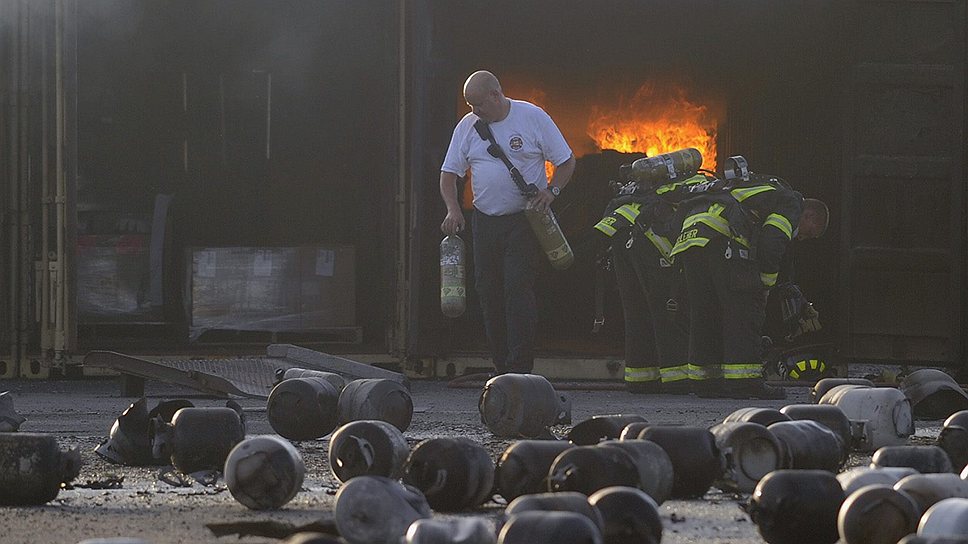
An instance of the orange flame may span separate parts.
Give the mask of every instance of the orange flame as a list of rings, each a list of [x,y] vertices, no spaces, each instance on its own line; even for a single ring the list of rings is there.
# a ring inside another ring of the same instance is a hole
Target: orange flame
[[[703,168],[715,170],[717,150],[716,145],[718,121],[706,105],[696,104],[688,99],[684,90],[680,88],[659,89],[653,84],[645,84],[629,99],[619,101],[617,106],[609,108],[599,106],[593,107],[587,133],[601,149],[612,149],[623,153],[643,152],[650,156],[690,147],[698,149],[703,155]]]

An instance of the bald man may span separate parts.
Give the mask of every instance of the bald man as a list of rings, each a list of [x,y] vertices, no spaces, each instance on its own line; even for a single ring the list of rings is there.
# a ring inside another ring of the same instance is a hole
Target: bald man
[[[533,348],[537,317],[534,286],[538,242],[524,214],[526,206],[545,212],[568,182],[575,168],[575,158],[565,139],[548,114],[534,104],[506,97],[497,78],[488,71],[478,71],[468,76],[463,88],[464,98],[471,110],[456,126],[440,173],[440,192],[448,210],[440,228],[448,236],[459,232],[465,227],[465,218],[458,199],[456,181],[470,171],[474,197],[472,218],[475,283],[483,314],[486,333],[496,373],[530,373],[533,369]],[[479,119],[488,123],[497,143],[527,182],[537,187],[537,194],[528,199],[515,184],[505,163],[487,153],[488,143],[473,127]],[[546,160],[557,166],[549,184],[545,168]]]

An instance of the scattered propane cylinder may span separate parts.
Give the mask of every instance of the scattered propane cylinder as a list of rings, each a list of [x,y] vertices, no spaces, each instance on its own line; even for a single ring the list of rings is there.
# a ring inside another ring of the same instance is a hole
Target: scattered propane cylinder
[[[785,467],[793,469],[809,469],[826,470],[832,473],[837,473],[839,469],[847,460],[849,451],[838,435],[827,427],[812,420],[799,420],[774,423],[768,427],[784,447],[786,460]]]
[[[8,391],[0,393],[0,432],[13,432],[17,431],[22,423],[27,420],[17,412],[14,406],[14,402],[13,395]]]
[[[481,518],[461,518],[449,520],[419,519],[413,522],[408,529],[403,544],[496,544],[497,538],[494,527],[488,520]]]
[[[564,491],[555,493],[543,493],[523,495],[511,501],[505,509],[504,515],[506,520],[514,515],[529,511],[539,511],[544,512],[559,511],[576,513],[587,516],[599,530],[604,530],[604,521],[598,509],[589,503],[588,496],[579,492]]]
[[[841,484],[846,496],[850,496],[852,493],[865,486],[875,484],[881,484],[893,486],[902,479],[918,472],[909,467],[888,467],[882,468],[860,467],[855,467],[837,475],[837,479]]]
[[[645,429],[653,424],[644,421],[642,422],[634,422],[630,423],[623,428],[618,439],[622,440],[637,439],[638,435]]]
[[[152,445],[152,428],[155,422],[170,423],[175,413],[182,408],[190,408],[194,406],[190,401],[183,399],[160,401],[151,411],[147,411],[147,400],[143,397],[137,401],[129,405],[113,424],[108,438],[93,451],[111,463],[136,466],[155,465],[162,465],[170,463],[169,457],[155,457]]]
[[[670,498],[674,482],[674,466],[668,455],[662,447],[649,440],[632,439],[628,440],[608,440],[599,444],[611,446],[625,450],[631,457],[639,473],[638,488],[647,493],[657,504],[661,504]]]
[[[461,316],[466,308],[465,261],[465,245],[462,239],[456,235],[448,235],[440,242],[440,305],[442,313],[447,317],[454,318]]]
[[[813,404],[819,403],[821,398],[834,387],[845,385],[851,385],[867,387],[875,387],[875,385],[871,380],[864,378],[824,378],[817,381],[810,393],[810,399]]]
[[[768,474],[758,483],[746,509],[764,540],[770,544],[833,544],[839,540],[838,523],[839,509],[845,498],[840,484],[831,472],[820,470],[791,470],[781,469]]]
[[[384,421],[374,420],[361,420],[348,423],[335,431],[329,440],[328,455],[331,469],[335,477],[342,483],[358,475],[374,475],[400,479],[410,449],[404,436],[395,426]]]
[[[955,471],[946,452],[938,446],[928,445],[924,446],[886,446],[877,450],[872,457],[871,468],[883,467],[910,467],[923,474],[930,473],[950,473]]]
[[[574,491],[588,495],[602,488],[618,485],[639,487],[639,472],[630,454],[623,449],[608,445],[597,445],[595,446],[576,446],[561,453],[554,461],[549,470],[549,491],[555,492],[566,491]]]
[[[603,540],[610,544],[660,544],[662,537],[663,527],[656,502],[642,490],[630,487],[609,487],[598,491],[588,497],[588,503],[599,510],[604,521]]]
[[[948,498],[968,498],[968,481],[961,478],[957,474],[945,473],[936,473],[934,474],[916,474],[903,478],[895,484],[894,488],[907,494],[916,502],[922,515],[933,505]]]
[[[713,435],[708,429],[698,427],[650,426],[641,431],[637,438],[653,441],[665,450],[673,466],[674,481],[670,496],[672,498],[693,498],[700,497],[707,492],[713,482],[722,476],[722,460]]]
[[[281,508],[293,498],[301,488],[305,475],[305,466],[302,458],[294,446],[284,439],[268,435],[248,438],[239,443],[229,452],[224,465],[224,478],[231,495],[240,503],[253,510],[265,510]]]
[[[542,250],[555,270],[564,270],[570,267],[574,261],[574,254],[560,226],[554,213],[550,208],[542,213],[531,207],[529,202],[529,206],[525,210],[525,215],[537,239]]]
[[[968,464],[968,410],[963,410],[953,414],[946,419],[936,441],[936,445],[942,448],[948,455],[952,463],[953,467],[956,471],[964,469]]]
[[[80,454],[74,449],[62,451],[59,447],[53,434],[19,433],[0,433],[0,505],[24,506],[45,504],[56,498],[63,483],[70,483],[79,473],[82,462]]]
[[[694,148],[687,148],[649,157],[642,158],[632,162],[631,176],[635,181],[652,185],[656,185],[683,180],[696,174],[701,166],[703,161],[700,151]]]
[[[784,467],[785,455],[784,447],[772,432],[761,424],[749,422],[728,422],[713,426],[710,431],[715,438],[716,446],[722,455],[724,466],[722,476],[715,483],[722,489],[747,493],[751,493],[760,479],[770,472]]]
[[[489,498],[494,484],[494,465],[487,451],[482,445],[463,437],[456,438],[434,438],[421,441],[410,453],[404,468],[403,481],[422,491],[433,510],[453,512],[479,506]]]
[[[602,532],[586,516],[571,512],[550,512],[528,511],[511,516],[501,529],[498,538],[498,544],[603,544]]]
[[[958,383],[948,373],[935,369],[926,368],[914,371],[903,379],[900,385],[900,389],[910,400],[914,416],[920,419],[943,419],[960,410],[968,410],[968,396]]]
[[[413,402],[409,391],[405,386],[395,381],[387,379],[360,379],[349,382],[339,396],[338,405],[339,425],[359,420],[376,420],[385,421],[392,424],[402,432],[406,431],[411,422],[413,413]]]
[[[876,484],[863,487],[848,496],[840,508],[838,519],[838,530],[842,540],[847,544],[895,544],[900,539],[916,530],[920,514],[914,501],[904,493],[894,490],[892,486],[883,484]]]
[[[331,383],[338,391],[342,391],[346,384],[346,379],[337,373],[301,368],[278,368],[275,373],[277,383],[287,379],[298,378],[321,378]]]
[[[571,404],[565,397],[558,394],[548,380],[541,375],[508,373],[493,377],[486,382],[478,404],[482,422],[496,437],[517,438],[554,438],[550,431],[551,426],[561,423],[569,423],[571,419]]]
[[[397,542],[404,537],[412,523],[417,520],[431,517],[432,513],[425,497],[418,489],[387,477],[363,475],[353,478],[344,483],[337,493],[334,511],[335,523],[343,539],[353,544],[379,544]]]
[[[272,389],[267,400],[267,418],[273,430],[281,436],[290,440],[310,440],[322,437],[332,432],[337,425],[337,400],[341,393],[329,380],[318,377],[297,377],[283,380]]]
[[[549,487],[548,479],[550,467],[559,454],[575,446],[568,441],[545,440],[520,440],[511,444],[500,457],[495,470],[495,481],[498,492],[509,501],[523,495],[548,491]]]
[[[918,536],[943,536],[947,537],[956,536],[961,538],[963,542],[968,541],[968,499],[959,497],[941,500],[926,511],[920,521],[917,530]]]
[[[873,452],[884,446],[903,445],[914,432],[914,423],[909,399],[899,390],[888,387],[867,387],[851,385],[841,385],[831,389],[821,398],[820,403],[836,405],[844,412],[852,423],[854,440],[853,448],[863,452]]]
[[[723,423],[738,422],[745,422],[756,423],[767,427],[772,424],[778,422],[791,420],[791,417],[782,413],[778,410],[770,408],[747,407],[738,409],[733,412],[724,418]]]
[[[175,413],[170,424],[159,419],[153,420],[153,451],[156,458],[170,459],[171,464],[185,474],[203,470],[219,470],[223,468],[229,452],[245,438],[245,430],[238,412],[231,408],[207,407],[209,408],[182,408]]]
[[[646,423],[646,418],[636,414],[619,414],[615,415],[597,415],[583,421],[574,426],[567,436],[568,440],[576,445],[594,445],[603,440],[616,439],[620,437],[625,427],[632,423]]]
[[[838,435],[846,446],[850,447],[853,439],[851,422],[839,407],[832,405],[810,404],[785,405],[780,411],[792,420],[812,420],[828,427]]]

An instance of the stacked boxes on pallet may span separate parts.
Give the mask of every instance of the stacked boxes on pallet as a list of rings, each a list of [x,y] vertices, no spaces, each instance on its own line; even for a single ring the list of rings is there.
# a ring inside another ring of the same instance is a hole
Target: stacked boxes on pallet
[[[224,247],[192,248],[188,249],[185,295],[185,303],[191,339],[195,339],[208,330],[291,332],[309,332],[355,325],[355,255],[353,246],[328,245],[304,247]]]

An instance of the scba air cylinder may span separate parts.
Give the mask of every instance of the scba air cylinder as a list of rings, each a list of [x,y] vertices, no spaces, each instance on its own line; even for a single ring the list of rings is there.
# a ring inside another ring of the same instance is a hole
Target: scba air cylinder
[[[551,209],[543,213],[529,207],[525,210],[525,214],[532,229],[543,251],[554,269],[559,270],[564,270],[571,266],[575,258],[572,250],[559,225],[556,217]]]
[[[639,182],[657,185],[682,180],[695,175],[701,166],[703,159],[701,154],[696,148],[688,148],[650,157],[638,159],[632,163],[632,178]]]
[[[456,318],[463,314],[466,308],[465,261],[465,246],[463,241],[458,235],[448,235],[440,242],[440,303],[442,312],[446,317]]]

